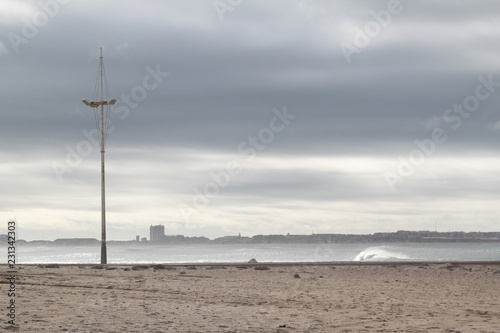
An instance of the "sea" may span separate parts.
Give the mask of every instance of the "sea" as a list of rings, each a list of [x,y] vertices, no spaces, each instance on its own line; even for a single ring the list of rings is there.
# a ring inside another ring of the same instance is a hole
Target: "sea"
[[[473,262],[485,262],[500,261],[500,242],[494,243],[426,243],[366,244],[359,243],[351,244],[326,243],[314,244],[272,244],[176,245],[145,245],[138,243],[125,245],[107,244],[108,264],[176,264],[245,263],[254,258],[260,263],[302,263],[325,262]],[[16,264],[41,264],[48,263],[71,264],[94,264],[100,262],[100,246],[40,246],[18,245],[16,249]],[[7,263],[7,255],[5,255],[0,263]]]

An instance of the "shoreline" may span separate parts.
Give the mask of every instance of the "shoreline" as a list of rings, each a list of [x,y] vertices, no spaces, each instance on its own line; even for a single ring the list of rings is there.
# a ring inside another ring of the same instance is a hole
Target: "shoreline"
[[[82,266],[86,267],[99,266],[107,267],[144,266],[148,266],[152,267],[160,265],[173,267],[196,266],[204,267],[207,266],[226,266],[230,267],[243,266],[253,267],[266,265],[267,266],[283,267],[292,266],[406,266],[439,265],[445,264],[458,265],[489,265],[493,266],[500,265],[500,260],[490,261],[342,261],[320,262],[259,262],[255,263],[241,262],[217,262],[211,263],[209,262],[199,263],[188,262],[180,263],[109,263],[104,265],[97,263],[40,263],[16,264],[17,268],[25,266],[27,267],[51,265],[58,265],[62,267],[75,267]],[[2,263],[0,267],[8,267],[8,264]]]

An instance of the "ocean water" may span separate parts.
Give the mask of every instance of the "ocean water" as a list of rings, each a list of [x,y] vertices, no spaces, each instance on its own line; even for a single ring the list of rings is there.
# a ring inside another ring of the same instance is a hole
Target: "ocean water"
[[[109,264],[202,263],[244,263],[254,258],[259,262],[271,263],[278,262],[405,262],[495,261],[500,261],[500,243],[448,243],[360,244],[280,244],[189,245],[143,245],[139,243],[134,245],[123,245],[109,244],[107,249]],[[81,264],[100,263],[100,247],[30,246],[17,247],[16,264],[52,263]],[[8,262],[5,255],[1,263]]]

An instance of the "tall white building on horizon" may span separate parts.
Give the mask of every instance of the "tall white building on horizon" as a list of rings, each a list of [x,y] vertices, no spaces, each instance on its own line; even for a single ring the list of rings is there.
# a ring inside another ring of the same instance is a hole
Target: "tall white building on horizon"
[[[163,240],[165,234],[164,227],[163,225],[154,225],[156,226],[151,225],[150,228],[150,241],[153,242],[158,242]]]

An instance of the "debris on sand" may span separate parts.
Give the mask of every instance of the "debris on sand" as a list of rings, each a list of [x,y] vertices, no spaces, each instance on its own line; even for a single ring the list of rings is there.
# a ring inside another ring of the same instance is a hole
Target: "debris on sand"
[[[265,266],[257,266],[253,269],[258,270],[269,270],[269,267]]]

